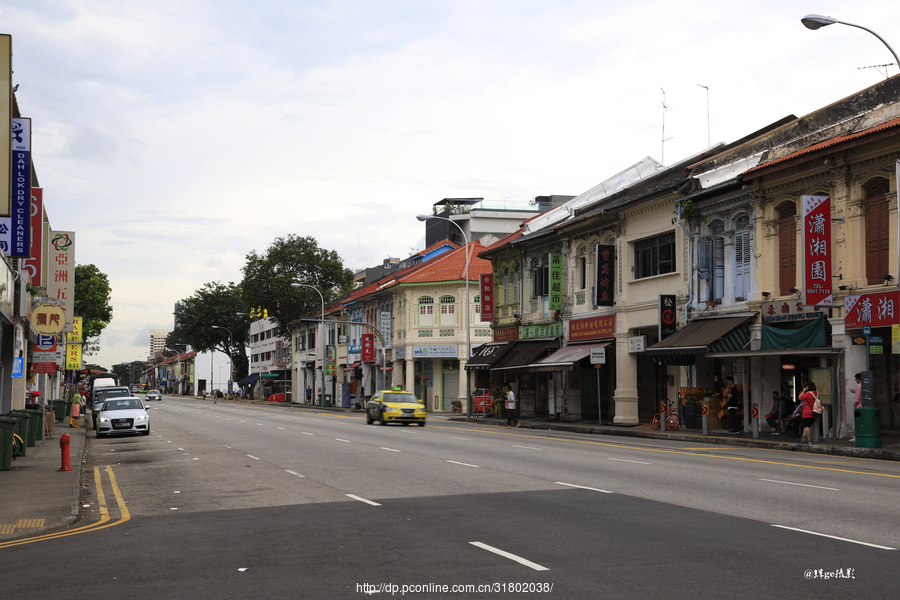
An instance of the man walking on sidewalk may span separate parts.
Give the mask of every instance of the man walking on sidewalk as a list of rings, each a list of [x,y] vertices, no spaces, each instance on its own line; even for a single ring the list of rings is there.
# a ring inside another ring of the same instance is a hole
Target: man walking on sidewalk
[[[516,397],[513,391],[508,386],[503,388],[506,396],[507,426],[507,428],[511,428],[514,422],[517,428],[521,426],[515,416],[516,402]]]

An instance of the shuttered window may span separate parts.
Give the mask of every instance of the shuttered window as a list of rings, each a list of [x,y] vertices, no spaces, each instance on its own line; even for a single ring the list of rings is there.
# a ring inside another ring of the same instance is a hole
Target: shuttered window
[[[884,274],[889,274],[890,242],[890,219],[887,195],[889,188],[887,179],[877,179],[865,187],[866,199],[865,205],[866,215],[866,267],[867,281],[869,285],[882,284]]]
[[[734,293],[736,300],[746,300],[749,294],[751,284],[750,269],[751,245],[750,240],[749,221],[749,217],[742,216],[735,220],[735,288]]]
[[[780,295],[786,296],[791,294],[790,289],[795,287],[797,283],[796,273],[797,255],[796,205],[790,201],[779,207],[780,216],[779,225],[779,274]]]
[[[718,221],[710,225],[710,233],[713,235],[712,244],[713,255],[712,260],[713,274],[714,280],[711,289],[711,301],[720,302],[724,295],[724,279],[725,267],[724,244],[724,222]]]

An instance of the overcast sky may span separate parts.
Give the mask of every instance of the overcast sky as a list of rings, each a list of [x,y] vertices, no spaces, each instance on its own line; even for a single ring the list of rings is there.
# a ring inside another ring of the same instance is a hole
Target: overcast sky
[[[893,62],[887,47],[866,31],[838,24],[810,32],[799,21],[811,12],[870,27],[900,50],[900,2],[881,0],[862,3],[780,0],[743,3],[702,0],[506,0],[360,0],[356,1],[240,0],[0,0],[2,31],[13,36],[13,78],[22,115],[33,118],[33,154],[52,228],[77,232],[76,262],[94,264],[111,277],[114,319],[101,338],[101,352],[88,360],[106,366],[147,357],[150,329],[171,329],[173,305],[208,281],[238,282],[247,252],[263,252],[276,236],[313,235],[323,247],[337,251],[350,269],[364,268],[424,247],[424,226],[413,218],[444,197],[480,197],[519,206],[542,194],[579,194],[647,156],[672,164],[720,141],[730,142],[790,114],[801,116],[884,79],[884,69],[862,68]]]

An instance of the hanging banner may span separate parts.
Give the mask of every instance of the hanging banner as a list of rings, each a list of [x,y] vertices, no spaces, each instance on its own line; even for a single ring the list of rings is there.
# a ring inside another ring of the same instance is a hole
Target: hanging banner
[[[81,344],[67,344],[66,351],[66,370],[80,370],[82,367],[82,349]]]
[[[13,118],[12,123],[12,146],[11,201],[12,205],[11,220],[11,229],[12,241],[9,256],[14,257],[30,257],[31,201],[31,118]]]
[[[362,348],[361,353],[361,361],[366,362],[373,362],[375,359],[375,345],[374,334],[368,333],[363,333],[361,337]]]
[[[829,196],[801,196],[803,225],[802,230],[802,242],[804,257],[802,296],[804,306],[831,306],[833,302],[832,289],[831,230],[831,200]]]
[[[596,262],[597,266],[596,289],[596,306],[614,306],[614,279],[613,275],[615,266],[615,245],[600,245],[598,244],[596,248]]]
[[[900,290],[887,292],[849,296],[845,300],[845,329],[858,329],[866,326],[875,327],[887,327],[900,323],[900,314],[897,309],[900,305]]]
[[[83,317],[78,316],[73,318],[73,324],[72,331],[66,334],[66,341],[69,343],[79,343],[83,341],[82,336],[82,325]]]
[[[0,34],[0,90],[5,90],[0,95],[0,137],[9,139],[13,114],[12,109],[12,36],[8,34]],[[11,155],[11,147],[0,143],[0,165],[6,165],[0,171],[0,189],[4,190],[0,195],[0,216],[11,216],[10,196],[5,192],[10,188],[10,172],[9,168]]]
[[[490,322],[495,318],[494,311],[495,300],[494,287],[494,278],[492,273],[480,274],[479,281],[480,307],[481,314],[479,319],[483,322]]]
[[[68,332],[72,331],[74,299],[75,241],[75,232],[67,232],[51,231],[48,259],[47,285],[49,298],[59,301],[66,312],[66,321],[63,331]]]
[[[33,286],[41,287],[45,285],[42,280],[43,273],[44,239],[43,230],[44,212],[41,188],[32,188],[31,192],[30,241],[30,250],[29,257],[23,258],[20,262],[21,270],[27,273]]]
[[[550,310],[562,310],[562,254],[550,254],[549,267],[550,286],[549,305]]]
[[[659,317],[658,332],[659,340],[662,340],[675,333],[677,329],[676,323],[677,319],[676,308],[676,295],[658,295],[658,302]]]

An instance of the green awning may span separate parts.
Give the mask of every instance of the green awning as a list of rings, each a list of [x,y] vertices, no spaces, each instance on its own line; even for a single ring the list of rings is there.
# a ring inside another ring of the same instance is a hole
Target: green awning
[[[826,317],[822,315],[810,324],[798,329],[781,329],[775,326],[763,325],[761,345],[760,350],[781,350],[803,348],[818,348],[825,347],[827,343]]]

